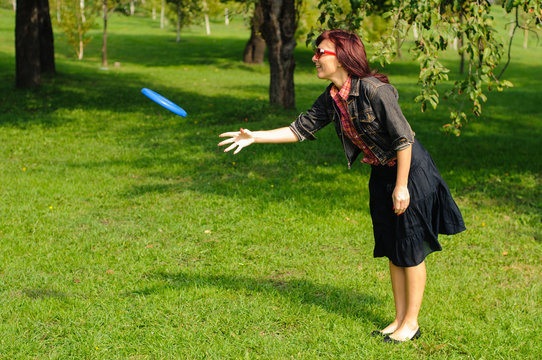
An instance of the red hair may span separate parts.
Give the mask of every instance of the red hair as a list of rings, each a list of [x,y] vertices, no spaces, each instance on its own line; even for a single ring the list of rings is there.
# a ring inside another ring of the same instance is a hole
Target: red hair
[[[317,38],[316,42],[317,46],[326,39],[331,41],[336,47],[336,55],[339,62],[348,73],[349,75],[359,77],[357,78],[374,77],[385,83],[389,83],[387,75],[379,73],[376,71],[370,69],[367,58],[365,48],[361,40],[357,34],[343,30],[326,30]]]

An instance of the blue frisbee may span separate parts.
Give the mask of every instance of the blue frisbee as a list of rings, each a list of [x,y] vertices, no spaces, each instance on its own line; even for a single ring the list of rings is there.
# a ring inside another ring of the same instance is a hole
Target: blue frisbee
[[[142,93],[155,102],[160,105],[174,113],[183,117],[186,117],[187,115],[186,111],[180,107],[163,96],[147,88],[143,88],[141,91]]]

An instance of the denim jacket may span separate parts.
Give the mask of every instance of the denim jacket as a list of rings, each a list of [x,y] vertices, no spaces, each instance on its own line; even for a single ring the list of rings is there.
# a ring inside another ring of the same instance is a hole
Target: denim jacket
[[[348,112],[351,117],[355,128],[362,140],[374,154],[381,164],[385,164],[396,157],[396,151],[406,148],[414,142],[414,133],[399,107],[397,90],[391,85],[380,81],[374,77],[362,78],[352,77],[351,89],[347,101]],[[343,145],[349,169],[361,151],[343,132],[340,117],[340,111],[329,93],[333,83],[325,90],[319,97],[310,109],[303,113],[290,125],[290,129],[294,132],[300,141],[307,140],[316,140],[314,134],[328,124],[334,122],[336,131]]]

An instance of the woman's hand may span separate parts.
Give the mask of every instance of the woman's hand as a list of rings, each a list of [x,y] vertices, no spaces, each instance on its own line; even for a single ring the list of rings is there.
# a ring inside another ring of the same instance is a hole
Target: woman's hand
[[[410,202],[410,197],[408,189],[406,186],[396,186],[392,194],[393,206],[394,211],[398,216],[404,213],[408,207]]]
[[[254,143],[255,139],[253,133],[249,130],[241,128],[239,132],[228,132],[220,134],[219,137],[231,137],[223,141],[218,144],[218,146],[222,146],[227,144],[234,143],[226,148],[223,152],[227,152],[233,149],[237,146],[237,148],[234,152],[235,155],[244,148]]]
[[[408,207],[410,202],[410,195],[407,187],[411,161],[412,151],[412,146],[408,146],[407,148],[397,151],[397,177],[394,190],[392,194],[393,208],[394,211],[398,216],[404,213]]]

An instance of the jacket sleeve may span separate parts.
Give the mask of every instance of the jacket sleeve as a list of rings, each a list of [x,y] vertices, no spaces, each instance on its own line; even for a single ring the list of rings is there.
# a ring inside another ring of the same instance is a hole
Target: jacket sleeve
[[[380,120],[386,127],[391,139],[392,147],[395,151],[404,149],[414,143],[414,137],[415,133],[411,129],[410,125],[403,114],[398,103],[398,95],[397,90],[391,85],[387,84],[382,86],[377,87],[370,98],[371,105],[375,113],[376,118]]]
[[[300,141],[309,140],[316,140],[314,134],[321,129],[330,123],[333,120],[329,117],[328,110],[328,94],[329,90],[327,90],[322,94],[320,95],[311,108],[304,113],[300,114],[295,121],[290,124],[290,129],[293,131]]]

